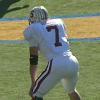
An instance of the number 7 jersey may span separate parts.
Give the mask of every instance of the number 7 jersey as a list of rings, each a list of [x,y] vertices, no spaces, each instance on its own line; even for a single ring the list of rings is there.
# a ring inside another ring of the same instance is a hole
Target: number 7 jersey
[[[71,53],[69,48],[69,44],[66,38],[65,33],[65,28],[63,23],[62,20],[58,19],[52,19],[48,20],[45,24],[41,23],[34,23],[30,25],[25,29],[24,34],[25,39],[28,41],[31,47],[38,47],[41,53],[42,52],[48,60],[52,60],[51,59],[60,55],[67,55]]]

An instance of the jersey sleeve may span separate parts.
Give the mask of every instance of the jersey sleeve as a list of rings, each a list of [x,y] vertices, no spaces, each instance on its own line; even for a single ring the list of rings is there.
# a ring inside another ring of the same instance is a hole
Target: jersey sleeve
[[[64,32],[66,38],[68,38],[68,34],[67,27],[63,21],[62,20],[62,25]]]
[[[27,40],[31,48],[32,47],[38,47],[38,41],[36,39],[35,33],[33,29],[30,27],[29,27],[25,29],[24,32],[24,36],[25,40]]]

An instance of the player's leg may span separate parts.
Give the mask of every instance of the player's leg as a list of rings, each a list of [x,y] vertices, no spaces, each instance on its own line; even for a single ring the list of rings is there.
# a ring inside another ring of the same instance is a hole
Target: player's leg
[[[69,73],[65,75],[67,76],[64,77],[64,79],[62,79],[62,82],[65,90],[68,94],[70,98],[70,100],[81,100],[80,97],[80,96],[76,90],[76,88],[75,90],[76,85],[79,75],[79,71],[78,73],[79,69],[79,65],[75,57],[73,56],[71,57],[70,57],[68,65],[70,66],[68,66],[69,68]],[[70,62],[70,60],[71,60],[71,61]]]
[[[48,93],[48,91],[54,87],[61,79],[62,78],[60,74],[57,73],[57,69],[56,72],[54,70],[53,72],[54,64],[52,64],[52,59],[49,64],[48,63],[48,67],[44,70],[46,71],[43,71],[43,72],[39,77],[35,83],[35,85],[33,89],[33,93],[32,96],[33,94],[33,99],[31,100],[43,100],[43,96],[47,93]],[[35,95],[37,98],[34,98]]]
[[[76,87],[76,84],[78,80],[79,74],[79,65],[78,61],[75,56],[71,56],[72,64],[71,65],[73,69],[72,75],[73,76],[68,78],[68,83],[67,83],[69,88],[68,89],[68,94],[70,98],[70,100],[81,100],[81,98],[75,87]]]
[[[70,100],[81,100],[80,97],[79,93],[77,92],[75,88],[77,80],[78,79],[74,77],[75,78],[71,79],[66,80],[68,79],[63,79],[62,81],[65,91],[68,92],[68,96],[70,97]]]
[[[74,92],[68,93],[68,94],[70,98],[70,100],[81,100],[79,93],[78,94],[77,90],[72,91]]]

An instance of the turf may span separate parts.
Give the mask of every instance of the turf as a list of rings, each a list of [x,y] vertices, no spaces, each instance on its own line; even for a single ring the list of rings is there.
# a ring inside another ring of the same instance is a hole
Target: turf
[[[28,96],[28,92],[30,85],[29,67],[28,56],[28,45],[26,44],[19,44],[21,45],[13,44],[0,44],[0,100],[30,100],[30,97]],[[50,16],[65,15],[81,14],[96,13],[100,13],[100,0],[51,0],[4,0],[0,0],[0,13],[0,18],[7,17],[23,17],[28,16],[29,12],[32,8],[33,6],[38,5],[42,5],[46,6],[50,13]],[[83,100],[100,100],[100,73],[100,41],[94,41],[88,42],[90,41],[85,41],[83,42],[71,42],[71,48],[74,55],[79,59],[80,65],[80,75],[79,80],[77,86],[77,88],[81,95],[82,99]],[[45,97],[45,100],[69,100],[60,83],[58,83],[55,88],[48,93]],[[40,60],[38,72],[39,74],[43,69],[46,64],[45,59],[45,58],[40,54],[39,60]]]
[[[3,17],[25,17],[29,15],[29,12],[34,6],[38,5],[42,5],[46,7],[48,9],[49,13],[50,16],[65,15],[74,15],[81,14],[96,13],[100,13],[100,0],[87,0],[89,1],[85,0],[56,0],[58,1],[54,0],[0,0],[0,11],[3,13],[0,13],[0,14],[1,19]]]
[[[18,45],[11,44],[13,45],[0,45],[0,100],[12,100],[10,99],[17,100],[29,100],[30,98],[28,95],[28,91],[30,84],[29,70],[28,53],[28,46],[27,44],[21,45],[22,44]],[[99,74],[100,72],[100,66],[99,68],[100,63],[99,58],[100,60],[100,51],[99,53],[100,47],[100,43],[99,41],[95,42],[91,42],[85,41],[87,42],[71,42],[71,49],[74,55],[79,59],[80,65],[80,75],[77,87],[81,95],[82,99],[83,100],[99,100],[100,98],[99,92],[100,90],[100,84],[99,86],[100,80],[99,81],[100,76]],[[68,98],[64,92],[63,88],[60,83],[58,83],[55,88],[48,93],[45,97],[45,100],[62,100],[68,100]],[[45,59],[41,53],[39,59],[40,61],[39,66],[38,73],[40,73],[46,65]]]

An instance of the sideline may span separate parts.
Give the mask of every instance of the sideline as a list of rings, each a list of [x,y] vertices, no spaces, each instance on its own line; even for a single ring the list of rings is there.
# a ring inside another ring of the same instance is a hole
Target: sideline
[[[0,44],[27,44],[29,43],[25,40],[0,40]],[[73,38],[67,40],[70,42],[74,42],[87,41],[100,41],[100,37],[96,37],[98,38]]]
[[[89,14],[80,14],[70,15],[58,16],[52,16],[49,18],[72,18],[85,17],[89,17],[100,16],[100,13],[91,13]],[[24,17],[22,18],[1,18],[0,21],[17,21],[24,20],[28,20],[28,17]]]
[[[72,18],[85,17],[89,17],[100,16],[100,13],[94,13],[90,14],[78,14],[74,15],[62,16],[53,16],[49,18]],[[0,44],[24,44],[28,42],[24,40],[0,40]],[[73,42],[86,41],[100,41],[100,37],[96,37],[98,38],[70,38],[69,41]],[[24,20],[28,20],[28,17],[24,17],[22,18],[1,18],[0,21],[17,21]]]

